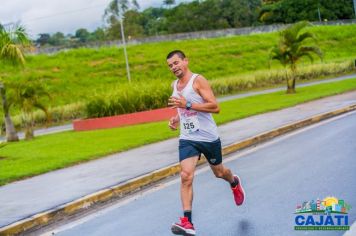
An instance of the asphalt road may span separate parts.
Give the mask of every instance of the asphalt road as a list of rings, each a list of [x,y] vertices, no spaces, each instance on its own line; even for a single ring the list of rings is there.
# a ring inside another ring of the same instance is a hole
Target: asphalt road
[[[237,208],[234,204],[229,186],[221,180],[214,178],[208,167],[200,168],[197,172],[194,184],[194,192],[193,219],[198,235],[206,236],[253,235],[343,235],[345,231],[294,231],[294,213],[296,205],[308,200],[322,199],[328,196],[334,196],[353,206],[349,212],[349,221],[351,226],[356,219],[356,112],[343,116],[309,127],[248,150],[229,156],[224,163],[242,178],[247,197],[243,206]],[[135,195],[106,209],[76,221],[71,222],[45,234],[50,235],[113,235],[136,236],[146,235],[155,236],[170,235],[170,225],[177,220],[181,212],[179,194],[179,179],[176,177],[169,181],[146,191]]]

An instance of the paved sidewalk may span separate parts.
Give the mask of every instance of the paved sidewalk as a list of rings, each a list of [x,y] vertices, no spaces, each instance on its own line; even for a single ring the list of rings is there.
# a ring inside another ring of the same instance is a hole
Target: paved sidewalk
[[[179,140],[175,138],[169,140],[145,146],[109,156],[101,159],[56,171],[13,183],[0,187],[0,227],[7,225],[46,210],[52,209],[61,205],[97,191],[126,181],[161,168],[177,163],[178,155],[177,145]],[[299,105],[294,107],[254,116],[219,126],[219,130],[223,146],[228,145],[293,122],[308,118],[315,115],[342,108],[356,103],[356,91],[344,94],[326,98]]]

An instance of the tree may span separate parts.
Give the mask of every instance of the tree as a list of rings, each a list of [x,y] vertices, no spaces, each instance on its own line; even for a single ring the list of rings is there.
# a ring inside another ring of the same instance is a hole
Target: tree
[[[144,29],[141,23],[142,14],[135,10],[129,10],[124,13],[124,15],[123,22],[125,39],[129,38],[127,39],[140,37],[145,34],[144,33]],[[113,20],[111,26],[108,28],[107,33],[109,38],[112,39],[117,39],[123,37],[121,36],[120,25],[120,21],[118,20]]]
[[[124,26],[123,19],[125,14],[128,10],[130,6],[130,4],[133,5],[133,11],[138,10],[139,6],[136,0],[132,0],[131,3],[127,0],[112,0],[109,5],[109,6],[105,11],[105,17],[108,17],[109,21],[110,22],[114,23],[118,21],[120,24],[120,33],[122,38],[122,42],[125,59],[126,65],[127,77],[130,84],[131,80],[130,71],[129,65],[126,47],[126,43],[124,31]]]
[[[212,0],[202,1],[203,2],[195,1],[188,3],[182,3],[172,9],[168,10],[165,15],[167,19],[166,23],[168,28],[168,33],[191,32],[196,31],[217,29],[228,28],[229,26],[227,20],[222,17],[222,9],[219,8],[219,1]]]
[[[46,33],[42,33],[41,35],[40,33],[38,39],[36,39],[36,44],[40,44],[38,45],[42,46],[46,44],[49,44],[50,36],[51,38],[50,34]]]
[[[156,8],[150,7],[141,12],[142,15],[140,24],[143,26],[145,36],[146,35],[155,35],[167,33],[167,30],[166,19],[164,15],[167,10],[168,9],[160,8]]]
[[[223,17],[227,20],[231,28],[232,27],[241,27],[250,26],[256,23],[258,19],[258,13],[257,9],[261,6],[261,1],[259,0],[223,0],[221,1],[220,2],[220,7],[218,8],[222,9],[222,13]]]
[[[306,39],[315,39],[315,35],[310,32],[302,32],[303,29],[312,25],[305,21],[303,21],[290,26],[280,33],[279,43],[272,48],[270,54],[270,60],[278,60],[285,68],[290,65],[291,72],[291,76],[289,77],[287,72],[287,93],[295,93],[295,87],[297,67],[297,62],[299,62],[301,58],[306,57],[313,61],[313,54],[315,54],[322,59],[323,54],[319,48],[315,46],[305,46]]]
[[[139,25],[139,21],[136,19],[131,20],[131,16],[137,18],[139,6],[136,0],[128,1],[130,0],[112,0],[109,5],[105,10],[104,17],[109,25],[107,29],[107,34],[109,39],[118,39],[121,37],[120,26],[120,20],[123,19],[125,25],[125,29],[124,34],[129,35],[129,31],[134,32],[143,32],[143,26]],[[134,24],[128,24],[126,27],[126,22],[132,22],[132,20]],[[136,36],[135,34],[130,36]],[[133,28],[135,29],[130,29],[130,27]],[[137,14],[132,13],[136,12]],[[141,29],[137,28],[141,27]]]
[[[261,0],[207,0],[203,1],[194,1],[187,3],[182,3],[171,9],[166,9],[164,16],[167,20],[163,21],[166,25],[168,33],[188,32],[205,30],[209,30],[229,28],[249,26],[257,23],[258,15],[258,10],[261,5]]]
[[[117,20],[123,17],[126,11],[130,10],[129,9],[138,11],[137,10],[139,9],[139,5],[136,0],[128,1],[130,0],[112,0],[109,4],[109,6],[105,9],[104,16],[109,24],[111,24],[114,19]]]
[[[329,20],[348,19],[353,19],[353,7],[352,0],[337,0],[339,1],[331,0],[276,0],[274,1],[265,1],[260,11],[259,16],[260,21],[267,23],[292,23],[303,20],[314,21],[319,21],[318,10],[320,10],[321,18]]]
[[[66,39],[64,34],[61,32],[57,32],[51,36],[48,42],[50,42],[48,43],[54,46],[58,46],[63,45],[66,43]]]
[[[24,48],[30,45],[30,41],[24,27],[17,25],[12,26],[8,30],[3,27],[0,27],[0,62],[8,63],[14,66],[23,66],[25,63]],[[2,101],[2,106],[4,114],[5,125],[6,133],[6,138],[8,142],[14,141],[18,141],[19,139],[10,116],[9,110],[12,104],[13,103],[9,102],[6,96],[6,88],[4,82],[0,82],[0,94]]]
[[[81,28],[77,30],[76,29],[75,35],[76,39],[77,37],[81,43],[85,43],[85,42],[89,41],[90,34],[87,29]]]
[[[35,109],[40,109],[45,113],[47,118],[47,122],[50,122],[51,118],[49,113],[45,105],[44,98],[46,97],[50,97],[49,93],[46,90],[39,82],[34,82],[29,80],[23,82],[17,83],[15,87],[15,98],[14,102],[21,110],[23,114],[22,120],[25,125],[25,139],[28,140],[34,138],[34,122],[33,113]]]
[[[98,27],[96,30],[91,33],[90,34],[89,40],[92,41],[104,41],[106,37],[105,34],[105,32],[103,28]]]

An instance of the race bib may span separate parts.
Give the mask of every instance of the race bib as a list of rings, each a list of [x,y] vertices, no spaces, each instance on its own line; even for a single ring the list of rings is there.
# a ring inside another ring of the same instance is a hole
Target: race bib
[[[198,119],[197,113],[195,112],[193,113],[182,115],[181,120],[181,131],[186,134],[190,134],[199,130],[200,126]]]

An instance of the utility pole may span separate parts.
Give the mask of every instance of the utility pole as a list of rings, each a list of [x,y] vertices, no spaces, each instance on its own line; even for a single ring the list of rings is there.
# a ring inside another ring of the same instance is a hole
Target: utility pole
[[[320,0],[318,0],[318,7],[317,11],[318,9],[318,14],[319,22],[323,21],[321,19],[320,6]]]
[[[129,65],[128,58],[126,48],[126,44],[124,32],[123,19],[124,21],[124,14],[122,10],[121,6],[119,6],[119,18],[121,34],[122,38],[122,42],[123,46],[125,59],[126,65],[127,77],[130,84],[131,82],[130,70]]]
[[[319,20],[321,23],[321,16],[320,11],[320,7],[318,5],[318,14]],[[355,0],[355,1],[356,1],[356,0]]]
[[[356,20],[356,0],[353,0],[354,10],[355,18]]]

